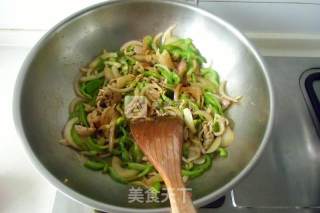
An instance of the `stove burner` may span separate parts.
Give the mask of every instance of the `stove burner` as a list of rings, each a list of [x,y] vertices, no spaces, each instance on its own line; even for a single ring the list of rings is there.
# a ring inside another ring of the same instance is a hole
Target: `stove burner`
[[[220,197],[220,198],[216,200],[211,203],[210,203],[207,205],[200,208],[218,208],[222,207],[225,202],[225,198],[226,200],[225,196],[224,196]]]
[[[300,79],[300,85],[304,95],[304,97],[307,103],[308,108],[315,126],[317,130],[318,135],[320,136],[320,69],[309,69],[303,73]]]

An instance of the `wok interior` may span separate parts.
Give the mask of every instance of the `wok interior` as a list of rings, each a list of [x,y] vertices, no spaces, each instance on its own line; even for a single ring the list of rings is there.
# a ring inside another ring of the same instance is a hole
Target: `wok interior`
[[[166,29],[169,25],[176,24],[177,28],[175,32],[178,36],[192,38],[196,45],[212,65],[228,83],[227,90],[231,95],[242,95],[243,99],[228,112],[235,125],[236,140],[229,149],[229,158],[214,160],[212,168],[202,176],[188,183],[188,187],[192,188],[193,200],[203,197],[219,189],[240,173],[249,162],[258,149],[264,135],[269,115],[269,95],[266,80],[261,66],[252,52],[236,35],[220,23],[203,13],[191,8],[172,3],[124,1],[122,3],[106,4],[99,7],[93,8],[81,15],[69,20],[50,34],[30,59],[31,63],[24,67],[27,71],[22,88],[20,110],[21,108],[22,123],[26,136],[33,151],[42,164],[48,169],[50,173],[62,182],[67,177],[68,181],[65,185],[85,196],[107,204],[124,207],[147,208],[169,206],[168,202],[160,204],[150,203],[128,203],[128,190],[130,186],[120,184],[112,180],[109,176],[83,168],[77,156],[76,152],[57,143],[61,138],[61,131],[68,118],[68,105],[74,96],[73,82],[81,67],[87,63],[103,49],[112,50],[118,49],[122,43],[134,39],[139,39],[148,34],[155,34]]]

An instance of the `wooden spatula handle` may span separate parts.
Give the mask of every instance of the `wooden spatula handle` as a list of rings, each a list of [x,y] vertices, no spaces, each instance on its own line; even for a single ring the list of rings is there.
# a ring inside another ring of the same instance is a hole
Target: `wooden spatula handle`
[[[181,180],[177,179],[176,178],[174,182],[166,180],[165,180],[169,196],[172,212],[173,213],[196,213],[196,211],[193,205],[192,200],[184,186],[184,185]]]
[[[152,121],[137,121],[131,124],[130,128],[133,136],[136,142],[147,157],[157,170],[165,183],[168,190],[171,207],[173,213],[195,213],[196,211],[189,195],[187,195],[181,175],[181,161],[183,137],[183,123],[180,119],[174,118],[166,118],[162,117]]]

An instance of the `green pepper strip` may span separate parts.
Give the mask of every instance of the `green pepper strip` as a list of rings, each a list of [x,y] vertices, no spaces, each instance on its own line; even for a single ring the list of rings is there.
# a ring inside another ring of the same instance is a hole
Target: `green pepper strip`
[[[211,167],[212,163],[212,157],[211,159],[210,155],[205,155],[205,161],[204,163],[200,165],[196,165],[190,170],[186,170],[182,169],[182,174],[183,176],[187,176],[191,178],[193,178],[197,177],[201,175]]]
[[[83,139],[79,136],[75,130],[74,125],[71,130],[71,136],[76,144],[80,148],[83,150],[88,150],[88,148],[86,144],[84,143]]]
[[[171,105],[175,102],[174,101],[165,95],[163,94],[161,94],[161,97],[165,104],[166,103],[170,105]]]
[[[125,184],[129,182],[122,177],[111,167],[109,167],[109,173],[112,179],[120,183],[125,183]]]
[[[119,147],[115,148],[111,151],[112,156],[113,155],[120,155],[121,153],[121,151],[117,148]]]
[[[77,133],[73,127],[71,131],[71,135],[75,143],[83,150],[87,150],[92,151],[101,152],[108,148],[108,146],[104,146],[96,144],[91,137],[85,138],[81,138]]]
[[[99,145],[95,143],[93,139],[90,137],[88,137],[85,141],[89,149],[92,150],[99,152],[101,152],[108,148],[108,146]]]
[[[143,158],[143,154],[142,152],[136,143],[133,143],[133,144],[130,149],[129,151],[133,159],[133,161],[137,162],[141,162],[142,158]]]
[[[204,101],[206,105],[212,107],[215,112],[221,115],[223,114],[223,112],[222,107],[220,103],[213,94],[214,93],[209,92],[205,92],[204,95]]]
[[[132,162],[128,162],[127,164],[129,169],[131,169],[141,171],[138,175],[138,177],[140,177],[144,176],[150,172],[153,171],[153,166],[149,164],[143,164]]]
[[[219,147],[221,148],[217,148],[219,149],[217,150],[219,154],[219,156],[224,158],[228,157],[228,152],[225,148]]]
[[[130,143],[131,142],[128,136],[127,137],[127,133],[126,130],[122,127],[120,127],[120,128],[124,135],[120,137],[119,142],[120,149],[121,153],[121,159],[124,161],[128,161],[132,160],[132,158],[130,154],[126,148],[126,144]]]
[[[146,77],[153,77],[157,79],[160,79],[161,77],[161,76],[158,72],[151,70],[147,70],[149,71],[146,71],[142,74]]]
[[[165,49],[169,51],[173,56],[177,58],[180,57],[184,59],[189,62],[190,62],[194,59],[195,59],[201,64],[206,62],[205,58],[200,54],[199,50],[195,48],[193,44],[191,39],[178,39],[177,41],[170,43],[164,46],[163,49]]]
[[[120,151],[121,157],[123,161],[131,161],[140,162],[143,156],[142,152],[141,151],[138,146],[134,143],[132,143],[132,139],[130,138],[128,133],[126,129],[122,126],[120,126],[120,130],[123,136],[120,137],[119,142]],[[126,147],[127,144],[131,145],[131,146],[128,151]]]
[[[86,113],[84,105],[81,103],[80,103],[78,111],[79,114],[78,114],[80,122],[81,122],[81,124],[87,127],[89,126],[87,119],[87,113]]]
[[[180,82],[180,78],[175,72],[171,71],[166,67],[165,66],[160,64],[156,64],[155,66],[159,69],[161,75],[166,79],[168,84],[176,85],[177,84]]]
[[[152,36],[148,35],[143,38],[143,43],[147,44],[148,48],[150,48],[151,50],[152,46],[152,42],[153,40]]]
[[[156,196],[159,192],[160,194],[161,188],[161,183],[160,182],[156,182],[152,184],[150,188],[151,192],[155,194]]]
[[[213,82],[214,87],[217,88],[218,88],[220,83],[220,79],[218,73],[214,70],[211,68],[202,68],[201,70],[201,74],[202,74],[204,78],[208,79],[212,84]]]
[[[131,169],[141,171],[145,170],[148,166],[149,166],[151,165],[138,163],[132,162],[128,162],[127,164],[129,169]]]
[[[150,172],[153,171],[153,166],[151,165],[147,165],[147,166],[142,172],[138,174],[138,177],[142,177],[146,175]]]
[[[125,119],[122,115],[121,117],[117,118],[116,122],[116,126],[123,126],[125,123]]]
[[[104,78],[98,78],[100,79],[95,79],[90,81],[81,83],[80,86],[80,90],[82,94],[86,97],[90,99],[92,99],[97,95],[99,90],[102,86],[104,82]]]
[[[106,164],[105,163],[89,160],[87,160],[84,164],[85,167],[89,169],[97,171],[102,170],[103,170]]]
[[[91,150],[89,151],[82,151],[81,154],[85,156],[92,156],[90,157],[95,156],[99,153],[96,151]]]
[[[104,62],[105,61],[100,58],[98,63],[96,67],[97,71],[99,72],[103,71],[105,66]]]
[[[183,156],[187,158],[189,154],[189,150],[190,144],[186,143],[183,143],[182,150]]]
[[[110,168],[111,167],[107,164],[105,164],[104,169],[103,167],[102,173],[108,173],[108,172]]]
[[[83,103],[78,103],[75,107],[73,112],[70,113],[70,118],[77,117],[78,117],[81,124],[82,125],[87,127],[89,126],[86,116],[87,118],[87,112],[86,114],[85,108]]]

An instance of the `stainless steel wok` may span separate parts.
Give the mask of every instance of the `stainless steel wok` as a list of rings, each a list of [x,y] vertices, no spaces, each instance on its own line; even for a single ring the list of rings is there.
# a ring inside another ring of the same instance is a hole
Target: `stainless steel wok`
[[[228,83],[227,90],[232,95],[243,95],[241,103],[231,108],[229,113],[235,124],[236,141],[230,148],[229,158],[214,161],[212,168],[202,176],[190,182],[187,186],[192,188],[193,199],[196,206],[207,204],[230,189],[246,175],[253,167],[266,145],[271,129],[273,117],[273,95],[267,71],[262,59],[255,49],[241,33],[232,26],[219,18],[202,10],[183,3],[155,0],[123,0],[121,1],[108,1],[85,9],[69,17],[51,29],[38,43],[29,54],[22,67],[16,83],[14,110],[16,126],[23,140],[26,150],[37,169],[55,186],[70,197],[94,208],[111,212],[152,212],[169,211],[169,202],[159,204],[151,203],[128,203],[128,185],[123,185],[115,182],[107,175],[85,169],[81,165],[74,151],[57,143],[61,137],[61,131],[68,117],[68,105],[74,96],[73,83],[80,67],[83,66],[104,48],[108,50],[116,50],[124,42],[133,39],[137,39],[147,34],[155,34],[166,29],[170,25],[177,24],[176,32],[179,36],[192,38],[199,49]]]

